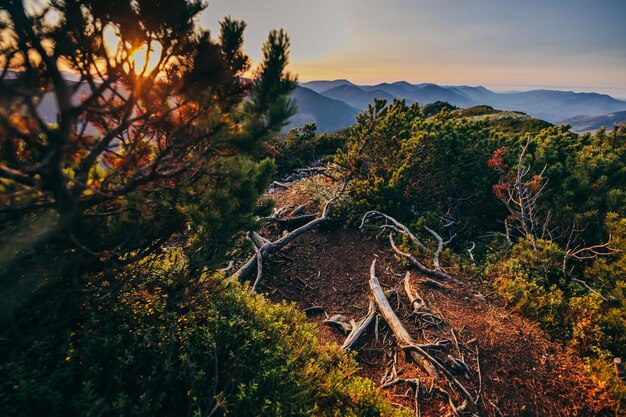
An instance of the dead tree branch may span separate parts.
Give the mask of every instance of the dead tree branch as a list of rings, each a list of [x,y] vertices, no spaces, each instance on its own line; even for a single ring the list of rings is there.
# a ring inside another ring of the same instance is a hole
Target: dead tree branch
[[[423,311],[428,310],[427,306],[423,298],[417,292],[412,289],[409,281],[410,277],[410,272],[409,274],[408,270],[403,281],[404,288],[408,298],[411,304],[411,307],[414,313],[418,311]]]
[[[400,347],[402,347],[415,363],[419,364],[431,377],[436,378],[438,377],[437,371],[441,372],[449,382],[455,386],[461,396],[474,410],[478,407],[472,396],[467,390],[446,368],[441,362],[432,356],[413,340],[392,309],[384,293],[376,276],[376,259],[371,264],[369,284],[376,304],[381,314],[391,329]],[[455,411],[458,409],[451,404]]]
[[[456,235],[452,236],[448,241],[444,242],[442,237],[438,233],[426,226],[423,227],[434,236],[438,243],[438,246],[434,254],[433,259],[433,265],[436,270],[442,270],[440,263],[440,256],[443,250],[444,246],[446,246]]]
[[[337,195],[328,201],[325,205],[321,215],[303,225],[289,233],[286,234],[279,239],[273,242],[265,239],[265,242],[262,246],[258,248],[259,252],[253,256],[228,279],[231,280],[243,280],[250,276],[256,265],[259,261],[261,262],[272,254],[278,251],[301,235],[307,232],[327,220],[330,208],[337,197]]]
[[[342,346],[342,351],[347,352],[353,348],[356,344],[360,337],[362,336],[373,321],[375,317],[376,313],[376,306],[374,301],[370,299],[370,302],[367,315],[363,319],[357,323],[353,321],[351,322],[352,326],[352,330],[351,331],[345,340]]]
[[[420,365],[431,377],[435,378],[437,374],[432,364],[425,357],[422,350],[408,333],[392,309],[384,293],[376,276],[376,269],[375,271],[376,259],[371,264],[369,284],[376,304],[382,316],[390,327],[400,346],[405,349],[407,353],[415,363]]]
[[[411,254],[402,251],[397,247],[393,238],[393,231],[389,236],[389,240],[392,248],[395,253],[401,256],[406,258],[423,273],[437,278],[445,280],[449,280],[461,285],[465,285],[463,282],[441,271],[429,268],[422,264],[416,257]]]
[[[359,228],[362,230],[364,226],[367,219],[371,217],[383,217],[386,221],[391,223],[391,225],[386,223],[386,224],[380,227],[384,228],[390,228],[396,231],[409,237],[410,240],[422,250],[428,250],[425,246],[406,226],[402,224],[392,217],[378,211],[368,211],[363,217]]]

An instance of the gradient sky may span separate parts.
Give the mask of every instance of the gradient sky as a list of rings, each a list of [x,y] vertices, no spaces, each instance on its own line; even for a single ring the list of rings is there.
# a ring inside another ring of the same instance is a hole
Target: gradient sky
[[[209,0],[209,6],[200,19],[201,26],[211,28],[217,35],[219,18],[226,15],[245,20],[248,24],[245,49],[256,63],[260,57],[260,47],[271,28],[285,28],[289,34],[292,42],[290,70],[298,75],[301,81],[344,78],[362,84],[405,80],[413,83],[430,82],[447,85],[483,85],[498,90],[526,90],[534,88],[552,88],[603,92],[626,98],[626,0],[309,0]]]

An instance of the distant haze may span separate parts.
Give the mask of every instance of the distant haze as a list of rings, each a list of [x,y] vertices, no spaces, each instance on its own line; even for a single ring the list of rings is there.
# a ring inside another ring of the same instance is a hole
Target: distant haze
[[[498,91],[546,88],[582,92],[594,91],[626,98],[626,0],[436,0],[325,0],[309,1],[275,0],[256,1],[244,0],[211,0],[200,20],[201,24],[217,33],[217,21],[227,14],[248,22],[246,49],[256,63],[260,57],[260,47],[271,28],[285,28],[292,38],[291,70],[303,80],[347,78],[358,84],[373,84],[393,80],[406,80],[412,83],[432,82],[442,85],[483,85]]]
[[[347,127],[354,122],[354,116],[365,108],[377,98],[390,101],[396,98],[403,99],[410,103],[418,102],[421,106],[438,102],[440,107],[445,102],[450,107],[454,106],[464,108],[486,105],[496,109],[523,113],[551,123],[569,123],[575,131],[595,130],[601,126],[612,127],[614,123],[626,122],[626,101],[618,100],[608,95],[595,93],[581,93],[543,89],[539,89],[521,92],[495,92],[483,87],[461,86],[443,86],[431,83],[415,84],[404,81],[371,85],[358,85],[344,79],[337,80],[320,80],[301,83],[292,96],[296,103],[298,112],[287,128],[300,126],[304,123],[316,122],[319,131],[332,131]]]

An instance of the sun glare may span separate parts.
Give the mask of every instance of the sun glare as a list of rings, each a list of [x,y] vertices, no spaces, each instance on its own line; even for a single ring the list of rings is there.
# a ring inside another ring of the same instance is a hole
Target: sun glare
[[[161,56],[162,46],[159,42],[152,42],[149,49],[148,45],[144,45],[134,51],[130,58],[130,61],[134,67],[135,72],[138,74],[148,74],[155,69],[159,62]]]
[[[149,46],[145,44],[135,49],[131,54],[128,61],[130,65],[125,64],[125,69],[129,70],[131,64],[136,74],[148,74],[158,66],[163,46],[158,42],[154,40]],[[114,26],[109,25],[104,30],[103,36],[106,49],[110,60],[114,62],[120,62],[119,50],[121,40]]]

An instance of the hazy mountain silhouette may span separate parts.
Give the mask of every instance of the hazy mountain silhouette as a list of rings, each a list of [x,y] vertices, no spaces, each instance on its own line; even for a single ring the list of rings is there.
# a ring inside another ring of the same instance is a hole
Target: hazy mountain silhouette
[[[345,84],[323,91],[321,94],[328,97],[345,102],[347,104],[360,110],[366,109],[368,105],[374,103],[374,98],[385,99],[391,101],[398,96],[381,89],[373,89],[367,90],[358,86]],[[398,97],[402,99],[407,97]]]
[[[322,95],[345,103],[362,111],[376,98],[384,98],[390,101],[396,98],[406,99],[408,103],[418,102],[421,106],[441,100],[458,107],[470,107],[478,105],[487,105],[503,110],[521,111],[535,117],[554,123],[579,115],[592,114],[606,114],[626,110],[626,101],[616,99],[606,94],[590,93],[578,93],[570,91],[544,90],[534,90],[523,92],[495,92],[481,86],[442,86],[430,83],[414,84],[402,81],[372,85],[356,85],[346,80],[336,80],[332,81],[314,81],[301,84],[316,90]]]
[[[325,80],[306,82],[300,83],[300,86],[310,89],[318,93],[325,91],[338,86],[345,85],[355,85],[348,80],[342,79],[332,80],[329,81]]]
[[[298,110],[297,114],[292,117],[284,130],[294,127],[300,127],[305,123],[309,123],[313,122],[317,124],[317,132],[332,132],[346,127],[354,123],[355,117],[359,112],[359,110],[350,106],[342,101],[336,100],[317,93],[311,89],[300,86],[292,93],[291,97],[296,103]]]
[[[562,121],[558,124],[568,124],[572,126],[572,131],[580,133],[590,131],[594,131],[603,127],[610,129],[617,123],[626,123],[626,111],[620,111],[622,112],[609,113],[609,114],[593,116],[576,116]]]

